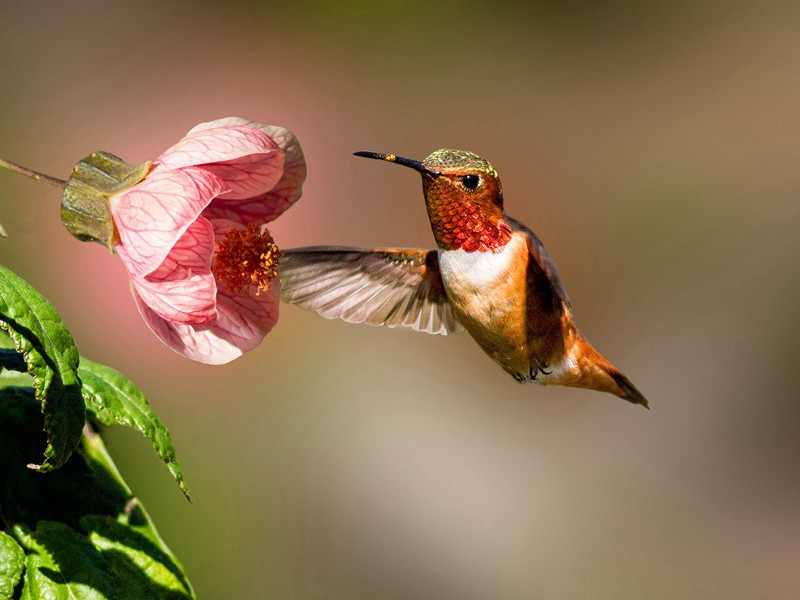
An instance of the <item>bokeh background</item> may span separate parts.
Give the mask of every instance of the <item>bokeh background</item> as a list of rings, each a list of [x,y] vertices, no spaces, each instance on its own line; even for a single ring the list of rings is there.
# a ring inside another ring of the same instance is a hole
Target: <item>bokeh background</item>
[[[650,397],[651,412],[590,391],[517,385],[464,336],[440,337],[329,321],[285,305],[278,325],[261,346],[229,366],[209,367],[188,362],[161,345],[138,318],[120,263],[97,245],[76,243],[60,225],[56,190],[9,173],[0,173],[0,219],[9,236],[0,242],[0,261],[33,282],[59,309],[84,355],[111,364],[137,381],[172,432],[195,502],[188,505],[146,443],[131,431],[111,431],[108,442],[120,468],[185,566],[201,598],[364,599],[795,599],[800,597],[800,384],[796,338],[800,329],[800,4],[791,2],[571,0],[440,2],[194,2],[187,0],[1,2],[0,18],[0,155],[60,177],[92,150],[105,149],[134,162],[154,157],[197,122],[232,115],[290,127],[303,143],[310,170],[303,197],[272,229],[280,245],[332,244],[427,247],[432,245],[417,175],[350,155],[363,148],[421,158],[440,146],[469,149],[487,157],[502,174],[508,212],[537,230],[561,268],[581,329]]]

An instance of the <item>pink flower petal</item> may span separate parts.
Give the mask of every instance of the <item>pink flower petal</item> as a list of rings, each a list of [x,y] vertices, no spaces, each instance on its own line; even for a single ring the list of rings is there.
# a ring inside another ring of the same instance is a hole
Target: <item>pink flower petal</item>
[[[224,332],[226,338],[230,340],[244,352],[255,347],[278,321],[279,303],[281,282],[278,277],[271,281],[268,291],[258,294],[254,292],[233,294],[223,287],[218,290],[217,299],[219,318],[214,327],[220,333]]]
[[[210,268],[214,247],[214,232],[210,222],[201,217],[191,225],[178,241],[160,267],[146,277],[132,277],[131,282],[141,300],[160,317],[172,322],[198,325],[214,323],[217,319],[216,302],[217,286]],[[124,265],[129,261],[124,246],[119,246],[118,252]]]
[[[218,218],[211,219],[208,219],[212,227],[213,233],[215,237],[215,243],[218,244],[222,242],[227,233],[234,229],[244,229],[247,227],[238,221]]]
[[[215,248],[215,232],[211,222],[201,216],[191,224],[184,234],[176,243],[164,261],[158,269],[149,275],[149,277],[165,278],[169,276],[182,277],[189,272],[203,272],[210,271],[212,258]]]
[[[126,267],[133,276],[142,277],[151,273],[159,267],[175,244],[213,198],[230,190],[223,181],[211,173],[201,168],[189,167],[180,170],[153,171],[142,182],[110,198],[109,202],[111,213],[127,255]]]
[[[179,323],[195,325],[205,325],[214,323],[217,318],[215,301],[216,293],[216,284],[210,272],[204,275],[196,274],[182,280],[160,280],[154,281],[149,278],[131,278],[131,284],[142,301],[157,315],[174,323]]]
[[[258,127],[258,125],[247,119],[240,117],[226,117],[214,120],[197,124],[187,132],[187,136],[198,132],[216,128],[241,125],[254,125]]]
[[[273,280],[267,291],[257,294],[255,286],[234,292],[215,280],[212,268],[215,246],[233,229],[242,229],[254,221],[262,224],[275,218],[299,198],[306,171],[303,154],[293,134],[284,128],[256,124],[241,118],[232,117],[201,124],[195,127],[179,142],[159,157],[145,180],[108,200],[121,242],[115,248],[130,276],[132,293],[139,311],[150,328],[164,343],[188,358],[210,364],[225,364],[258,345],[278,320],[280,279]]]
[[[236,200],[261,195],[274,188],[283,176],[284,158],[284,152],[278,149],[268,153],[251,155],[228,161],[204,165],[203,168],[213,173],[226,182],[231,190],[220,197],[221,199]]]
[[[271,154],[280,149],[269,135],[254,125],[242,124],[205,129],[195,129],[176,144],[167,150],[154,161],[154,171],[165,169],[174,169],[190,166],[206,165],[219,162],[230,162],[253,155]]]
[[[274,187],[265,193],[242,200],[231,200],[226,196],[217,199],[207,209],[205,215],[210,218],[223,218],[245,223],[256,220],[266,222],[272,221],[285,211],[301,196],[303,183],[306,177],[306,163],[300,146],[292,132],[282,127],[257,125],[263,131],[272,137],[285,154],[283,176]]]
[[[233,295],[223,292],[218,293],[217,299],[218,319],[214,325],[191,325],[170,323],[159,316],[146,305],[132,288],[136,304],[144,320],[157,337],[174,350],[187,358],[208,364],[223,364],[231,361],[258,345],[278,320],[280,280],[275,279],[267,292],[257,295]]]

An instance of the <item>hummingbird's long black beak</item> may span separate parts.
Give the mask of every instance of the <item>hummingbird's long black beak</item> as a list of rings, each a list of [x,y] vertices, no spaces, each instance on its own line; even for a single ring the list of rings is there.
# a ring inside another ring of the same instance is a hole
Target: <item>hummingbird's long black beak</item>
[[[437,177],[442,174],[438,171],[425,167],[422,162],[390,154],[367,151],[360,151],[353,154],[357,156],[393,162],[411,168],[420,172],[435,177]]]

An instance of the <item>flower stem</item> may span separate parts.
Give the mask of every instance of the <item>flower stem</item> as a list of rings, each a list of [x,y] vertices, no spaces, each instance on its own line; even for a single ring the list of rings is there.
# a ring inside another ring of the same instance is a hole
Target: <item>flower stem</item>
[[[2,167],[21,174],[38,181],[41,181],[55,187],[65,188],[67,182],[63,180],[32,170],[4,159],[0,157],[0,167]]]

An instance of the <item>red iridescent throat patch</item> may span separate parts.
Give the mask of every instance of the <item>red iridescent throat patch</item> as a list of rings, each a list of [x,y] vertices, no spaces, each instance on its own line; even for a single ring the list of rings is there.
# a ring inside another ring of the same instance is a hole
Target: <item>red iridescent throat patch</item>
[[[428,210],[435,239],[440,247],[447,250],[461,249],[467,252],[482,251],[500,252],[505,245],[511,240],[512,230],[502,218],[494,218],[487,216],[486,212],[474,203],[467,200],[462,200],[457,202],[442,201],[435,204],[429,203]]]

